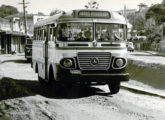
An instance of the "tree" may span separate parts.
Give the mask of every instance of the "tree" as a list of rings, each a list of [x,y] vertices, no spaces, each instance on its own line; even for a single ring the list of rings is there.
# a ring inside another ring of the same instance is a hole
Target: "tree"
[[[146,8],[148,6],[146,4],[142,3],[141,3],[137,6],[139,6],[139,11],[140,11]]]
[[[138,12],[134,12],[136,13],[129,14],[127,17],[130,23],[131,25],[132,23],[132,31],[136,30],[139,35],[144,35],[145,25],[145,17]]]
[[[6,5],[2,5],[0,8],[0,17],[4,18],[5,17],[11,15],[19,13],[18,12],[17,8],[16,8],[12,6]]]
[[[147,18],[145,19],[150,19],[151,18],[155,19],[156,24],[159,25],[163,22],[165,22],[165,8],[164,4],[155,4],[157,5],[153,5],[152,8],[151,6],[147,12],[145,17]]]
[[[163,0],[162,3],[163,4],[165,5],[165,0]]]
[[[88,2],[88,4],[84,6],[86,9],[98,9],[99,3],[98,5],[97,1],[91,0],[92,1]]]
[[[151,41],[152,43],[153,41],[158,43],[162,38],[161,39],[162,35],[162,31],[165,31],[161,29],[165,29],[165,27],[163,28],[161,27],[163,22],[165,22],[165,0],[161,3],[163,4],[159,4],[153,5],[151,6],[146,13],[146,15],[145,16],[148,21],[152,19],[153,21],[154,19],[154,24],[152,24],[152,29],[151,27],[147,30],[149,30],[149,35],[148,33],[149,38]],[[163,34],[165,34],[164,32]]]
[[[52,16],[60,13],[64,11],[58,9],[54,9],[56,10],[52,10],[50,13],[50,16]]]

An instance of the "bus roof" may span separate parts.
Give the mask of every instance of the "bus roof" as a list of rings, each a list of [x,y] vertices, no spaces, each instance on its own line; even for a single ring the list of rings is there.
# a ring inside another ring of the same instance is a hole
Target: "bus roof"
[[[111,23],[126,24],[126,21],[124,17],[116,12],[109,11],[103,10],[80,9],[78,10],[73,10],[69,12],[66,12],[60,13],[56,15],[50,17],[46,19],[41,20],[36,23],[35,26],[36,27],[44,26],[48,24],[60,23],[67,22],[88,22],[105,23]]]

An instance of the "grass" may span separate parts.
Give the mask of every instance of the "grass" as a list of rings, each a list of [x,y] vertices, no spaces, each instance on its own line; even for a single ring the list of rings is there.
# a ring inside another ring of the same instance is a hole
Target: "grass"
[[[22,86],[16,83],[13,79],[7,78],[2,78],[4,79],[0,80],[0,100],[2,100],[10,98],[21,97],[31,95],[32,93]]]

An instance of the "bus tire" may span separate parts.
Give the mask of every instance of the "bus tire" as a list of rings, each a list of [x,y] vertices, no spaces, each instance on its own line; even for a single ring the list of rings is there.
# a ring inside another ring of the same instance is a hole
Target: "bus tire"
[[[117,94],[119,92],[120,88],[120,82],[110,82],[112,83],[108,83],[109,91],[110,89],[110,94]]]
[[[58,92],[60,88],[60,86],[59,82],[56,81],[54,77],[54,74],[53,69],[54,68],[50,67],[49,74],[49,78],[48,83],[47,83],[49,87],[52,92]]]
[[[46,87],[47,84],[46,83],[43,78],[41,78],[38,74],[38,79],[40,84],[42,87]]]
[[[35,69],[35,73],[38,73],[38,64],[36,62]]]
[[[27,62],[30,63],[32,62],[31,58],[27,58]]]

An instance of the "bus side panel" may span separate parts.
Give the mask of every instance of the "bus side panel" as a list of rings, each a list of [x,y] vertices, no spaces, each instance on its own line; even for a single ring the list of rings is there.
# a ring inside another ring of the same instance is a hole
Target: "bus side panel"
[[[44,46],[43,41],[34,41],[33,46],[32,58],[33,64],[33,68],[35,72],[36,70],[37,69],[39,77],[43,78],[44,80],[45,78],[45,73],[44,75],[45,71],[44,67],[45,69],[44,60],[43,46],[43,44]]]
[[[56,63],[57,65],[56,58],[56,53],[57,55],[56,51],[55,44],[53,41],[49,41],[48,44],[48,70],[47,68],[48,74],[48,79],[49,77],[50,68],[52,67],[54,75],[54,79],[56,80],[56,71],[57,73],[56,68]]]

